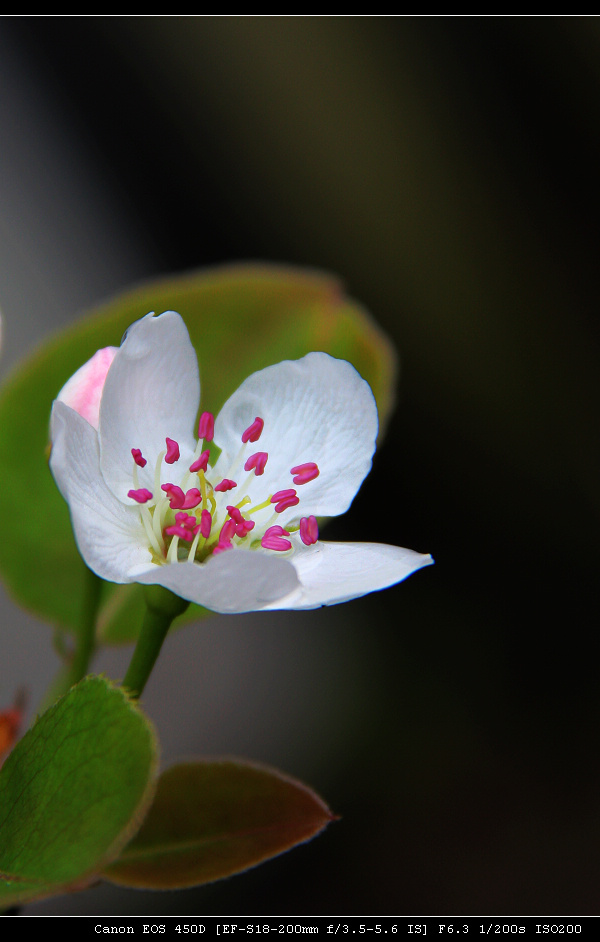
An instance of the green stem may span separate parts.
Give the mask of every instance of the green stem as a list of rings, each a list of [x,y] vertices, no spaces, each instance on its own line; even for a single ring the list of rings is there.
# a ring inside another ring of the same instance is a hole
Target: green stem
[[[80,628],[76,637],[75,649],[67,664],[61,668],[57,676],[46,693],[40,708],[42,712],[77,683],[88,673],[90,662],[94,652],[96,643],[95,632],[103,580],[86,567],[85,574],[84,593]]]
[[[149,586],[144,589],[146,608],[141,630],[132,659],[122,684],[126,687],[133,698],[139,698],[151,673],[171,624],[175,617],[183,613],[190,603],[175,595],[165,588],[158,586]]]
[[[86,567],[86,580],[84,590],[84,602],[81,629],[78,635],[76,647],[70,667],[70,682],[69,687],[77,683],[88,673],[89,667],[96,645],[95,632],[103,580]]]

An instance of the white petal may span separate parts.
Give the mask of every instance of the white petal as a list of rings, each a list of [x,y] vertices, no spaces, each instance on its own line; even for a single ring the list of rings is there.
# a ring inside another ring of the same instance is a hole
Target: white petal
[[[281,516],[281,524],[294,517],[311,515],[332,516],[345,512],[371,467],[378,426],[376,404],[370,388],[350,363],[316,352],[296,361],[286,361],[253,374],[247,378],[225,404],[216,420],[215,441],[223,450],[215,469],[215,476],[227,476],[228,467],[241,446],[241,435],[258,415],[264,420],[264,429],[258,442],[246,446],[246,457],[258,451],[267,452],[269,456],[264,474],[254,481],[251,492],[252,500],[295,486],[301,503]],[[291,468],[309,462],[317,463],[320,472],[319,477],[303,485],[293,485]]]
[[[107,374],[118,348],[114,347],[107,347],[98,350],[67,382],[59,392],[57,399],[65,403],[90,423],[94,429],[98,429],[100,402]]]
[[[204,606],[216,612],[231,614],[259,610],[292,592],[299,584],[294,567],[288,561],[258,552],[232,549],[211,558],[203,564],[184,562],[153,567],[145,572],[136,574],[135,581],[146,584],[160,584],[183,598]]]
[[[433,562],[431,556],[417,553],[408,549],[384,544],[360,543],[336,543],[318,542],[315,546],[296,553],[290,559],[297,572],[300,585],[290,596],[264,607],[268,610],[283,609],[310,609],[325,605],[338,604],[390,586],[399,582],[421,567],[429,565]]]
[[[105,483],[100,470],[97,432],[76,412],[58,400],[53,406],[51,421],[52,451],[50,458],[50,467],[60,491],[68,502],[76,541],[80,552],[87,565],[103,579],[120,583],[131,581],[131,571],[138,567],[147,568],[151,558],[137,507],[126,506],[116,499]]]
[[[106,378],[100,407],[99,434],[102,472],[108,485],[116,496],[125,500],[128,491],[132,486],[132,448],[140,448],[148,464],[139,474],[140,484],[152,489],[152,476],[158,454],[166,448],[165,437],[173,438],[180,445],[181,457],[177,467],[183,467],[191,458],[195,445],[194,424],[199,405],[200,389],[197,359],[184,322],[177,313],[170,311],[156,317],[149,315],[134,323],[127,331]]]

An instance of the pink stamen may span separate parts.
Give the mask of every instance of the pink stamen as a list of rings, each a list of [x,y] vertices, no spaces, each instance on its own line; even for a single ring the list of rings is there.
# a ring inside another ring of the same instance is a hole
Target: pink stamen
[[[201,470],[207,472],[208,462],[210,454],[209,450],[205,450],[192,464],[189,469],[192,472],[196,472]]]
[[[298,504],[299,504],[300,500],[297,496],[286,498],[278,502],[275,506],[275,513],[281,513],[285,510]]]
[[[249,441],[253,443],[259,439],[264,427],[264,422],[262,418],[256,417],[254,421],[242,434],[242,442],[246,443]]]
[[[226,492],[236,487],[237,483],[236,482],[226,478],[224,478],[214,489],[215,491],[222,492]]]
[[[208,442],[212,442],[214,435],[214,417],[212,413],[204,412],[200,417],[198,429],[198,439],[200,440],[204,439]]]
[[[170,536],[175,536],[188,542],[192,541],[198,531],[199,526],[189,528],[182,525],[174,525],[165,528],[165,533]]]
[[[302,485],[318,477],[320,472],[318,467],[314,462],[309,462],[297,466],[291,469],[290,473],[294,475],[293,483],[297,485]]]
[[[169,464],[173,464],[179,459],[180,455],[179,445],[176,441],[166,437],[167,452],[164,461]]]
[[[179,511],[175,516],[176,523],[182,526],[191,527],[196,526],[197,522],[196,517],[188,514],[183,511]]]
[[[285,551],[291,549],[292,545],[290,541],[282,538],[289,535],[289,531],[284,530],[279,524],[268,528],[261,541],[261,547],[278,551]]]
[[[202,511],[201,516],[200,531],[203,537],[206,539],[209,537],[211,531],[212,523],[212,516],[210,512],[206,509]]]
[[[202,495],[198,488],[191,488],[186,492],[185,499],[182,505],[181,504],[183,510],[191,509],[197,507],[202,501]]]
[[[296,489],[285,489],[277,492],[272,495],[270,503],[277,503],[282,500],[296,496]]]
[[[231,540],[235,534],[236,524],[233,519],[229,519],[223,526],[220,532],[217,546],[213,549],[213,554],[217,554],[226,550],[234,548],[233,547]]]
[[[236,525],[234,519],[228,519],[221,529],[219,536],[219,542],[226,542],[231,540],[235,534],[235,527]]]
[[[244,520],[240,510],[236,507],[232,505],[227,505],[226,509],[227,509],[229,516],[234,520],[236,524],[242,524]]]
[[[318,525],[315,515],[301,518],[300,523],[300,536],[303,543],[308,546],[318,542]]]
[[[276,504],[275,509],[275,513],[280,513],[292,506],[296,506],[299,502],[295,489],[286,489],[276,492],[271,498],[271,503]]]
[[[236,535],[241,538],[245,537],[255,526],[255,521],[248,520],[244,519],[242,523],[236,525]]]
[[[136,448],[132,448],[131,451],[135,464],[142,468],[147,464],[147,460],[143,458],[141,450]]]
[[[243,538],[254,528],[256,522],[245,519],[238,507],[228,505],[227,510],[231,518],[236,523],[235,532],[237,536]]]
[[[179,509],[184,507],[185,497],[183,490],[178,486],[171,483],[161,485],[161,489],[168,494],[171,509]]]
[[[132,489],[128,491],[128,495],[127,496],[133,499],[137,502],[141,504],[145,503],[152,498],[152,494],[147,488],[141,488],[136,490]]]
[[[255,474],[259,476],[263,474],[268,458],[268,453],[264,452],[258,452],[248,458],[244,466],[245,471],[255,470]]]

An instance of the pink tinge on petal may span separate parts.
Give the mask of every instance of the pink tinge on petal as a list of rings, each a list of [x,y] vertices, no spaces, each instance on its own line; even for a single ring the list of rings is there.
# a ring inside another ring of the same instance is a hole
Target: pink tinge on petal
[[[210,535],[212,524],[212,516],[210,512],[206,509],[201,512],[200,532],[206,540]]]
[[[236,487],[237,483],[236,482],[226,478],[224,478],[214,489],[215,491],[222,492],[226,492]]]
[[[169,464],[173,464],[179,459],[180,455],[180,451],[178,443],[174,440],[167,437],[166,440],[167,450],[165,458],[165,462]]]
[[[161,488],[168,496],[171,509],[179,509],[184,507],[185,497],[183,490],[178,486],[171,483],[166,483],[161,486]]]
[[[264,427],[264,420],[257,416],[254,421],[242,434],[242,442],[246,443],[249,441],[253,443],[259,439]]]
[[[292,497],[288,497],[278,502],[275,506],[275,513],[281,513],[285,510],[298,504],[299,504],[300,500],[297,496]]]
[[[127,496],[131,498],[137,502],[141,504],[145,503],[151,499],[152,499],[152,492],[145,488],[138,489],[133,489],[129,490]]]
[[[209,442],[213,441],[214,433],[214,417],[212,413],[208,412],[203,412],[200,418],[198,429],[198,439],[201,440],[203,439]]]
[[[293,483],[297,485],[305,484],[319,476],[319,468],[314,462],[308,462],[292,468],[290,472],[293,476]]]
[[[300,523],[300,536],[303,543],[308,546],[318,542],[318,524],[315,515],[301,518]]]
[[[141,450],[136,448],[132,448],[131,451],[135,464],[142,468],[147,464],[147,460],[143,458]]]
[[[79,414],[94,428],[98,430],[100,402],[107,374],[118,348],[114,347],[107,347],[99,350],[68,380],[59,393],[57,398]]]
[[[202,501],[202,496],[200,491],[196,488],[191,488],[186,492],[185,499],[182,505],[183,510],[191,509],[197,507]]]
[[[282,537],[289,536],[289,532],[285,530],[278,524],[267,529],[261,541],[261,546],[266,549],[270,549],[278,551],[285,551],[291,549],[292,545],[290,541]]]
[[[223,551],[232,550],[233,546],[231,542],[220,542],[213,548],[213,555],[217,555]]]
[[[209,450],[205,450],[190,466],[189,470],[192,472],[197,472],[201,470],[206,472],[208,466],[208,462],[210,455]]]
[[[258,452],[248,458],[244,466],[245,471],[255,470],[255,474],[259,476],[263,474],[268,458],[268,453],[264,452]]]

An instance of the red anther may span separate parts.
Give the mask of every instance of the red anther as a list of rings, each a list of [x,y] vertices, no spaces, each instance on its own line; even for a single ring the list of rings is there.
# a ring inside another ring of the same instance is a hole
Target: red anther
[[[226,478],[224,478],[214,489],[215,491],[222,492],[226,492],[236,487],[237,483],[236,482]]]
[[[145,503],[151,499],[153,495],[147,488],[141,488],[136,490],[132,489],[128,491],[128,495],[127,496],[133,499],[137,502],[141,504]]]
[[[198,531],[199,526],[191,528],[181,525],[174,525],[165,528],[165,533],[170,536],[175,536],[188,542],[192,541]]]
[[[290,507],[296,506],[301,501],[297,496],[293,496],[284,499],[278,502],[275,507],[275,513],[281,513]]]
[[[247,471],[254,469],[257,476],[263,475],[268,457],[268,453],[264,452],[258,452],[248,458],[244,466],[244,470]]]
[[[292,545],[290,541],[282,537],[289,536],[289,532],[285,530],[278,524],[267,529],[261,541],[261,547],[278,551],[285,551],[291,549]]]
[[[318,467],[313,461],[296,466],[289,471],[294,476],[293,483],[297,485],[302,485],[318,477],[320,472]]]
[[[206,539],[209,537],[211,531],[212,523],[212,516],[210,512],[206,509],[202,511],[201,516],[200,531],[203,537]]]
[[[197,507],[202,501],[202,496],[200,491],[196,488],[191,488],[186,492],[185,499],[182,505],[183,510],[191,509]]]
[[[161,489],[167,493],[171,509],[180,509],[184,507],[185,497],[183,490],[179,486],[169,483],[161,485]]]
[[[236,522],[232,519],[228,519],[221,529],[219,536],[219,542],[223,542],[230,541],[235,534]]]
[[[245,537],[255,526],[255,522],[253,521],[244,519],[241,524],[236,524],[236,535],[241,538]]]
[[[228,504],[226,508],[229,515],[237,524],[242,524],[244,521],[244,519],[239,508]]]
[[[195,516],[189,515],[183,511],[179,511],[175,516],[176,523],[181,526],[192,527],[196,525],[197,521]]]
[[[318,525],[315,515],[301,518],[300,523],[300,536],[303,543],[308,546],[318,542]]]
[[[132,448],[131,451],[135,464],[142,468],[147,464],[147,460],[143,458],[141,450],[136,448]]]
[[[296,496],[296,489],[284,489],[286,490],[281,490],[272,495],[270,502],[273,503],[277,503],[280,501]]]
[[[208,412],[203,412],[200,418],[198,429],[198,439],[201,440],[203,439],[209,442],[213,440],[214,432],[214,417],[212,413]]]
[[[165,462],[171,464],[175,463],[179,459],[180,455],[179,445],[176,441],[166,437],[167,452],[165,458]]]
[[[210,454],[209,450],[205,450],[192,464],[189,469],[192,472],[196,472],[201,470],[206,472],[208,466],[208,462]]]
[[[233,547],[231,540],[235,534],[236,524],[233,519],[228,519],[221,529],[217,546],[213,549],[213,554],[217,554],[223,551],[234,548]]]
[[[242,442],[246,443],[249,441],[254,443],[259,439],[264,427],[264,420],[257,416],[254,421],[242,434]]]

